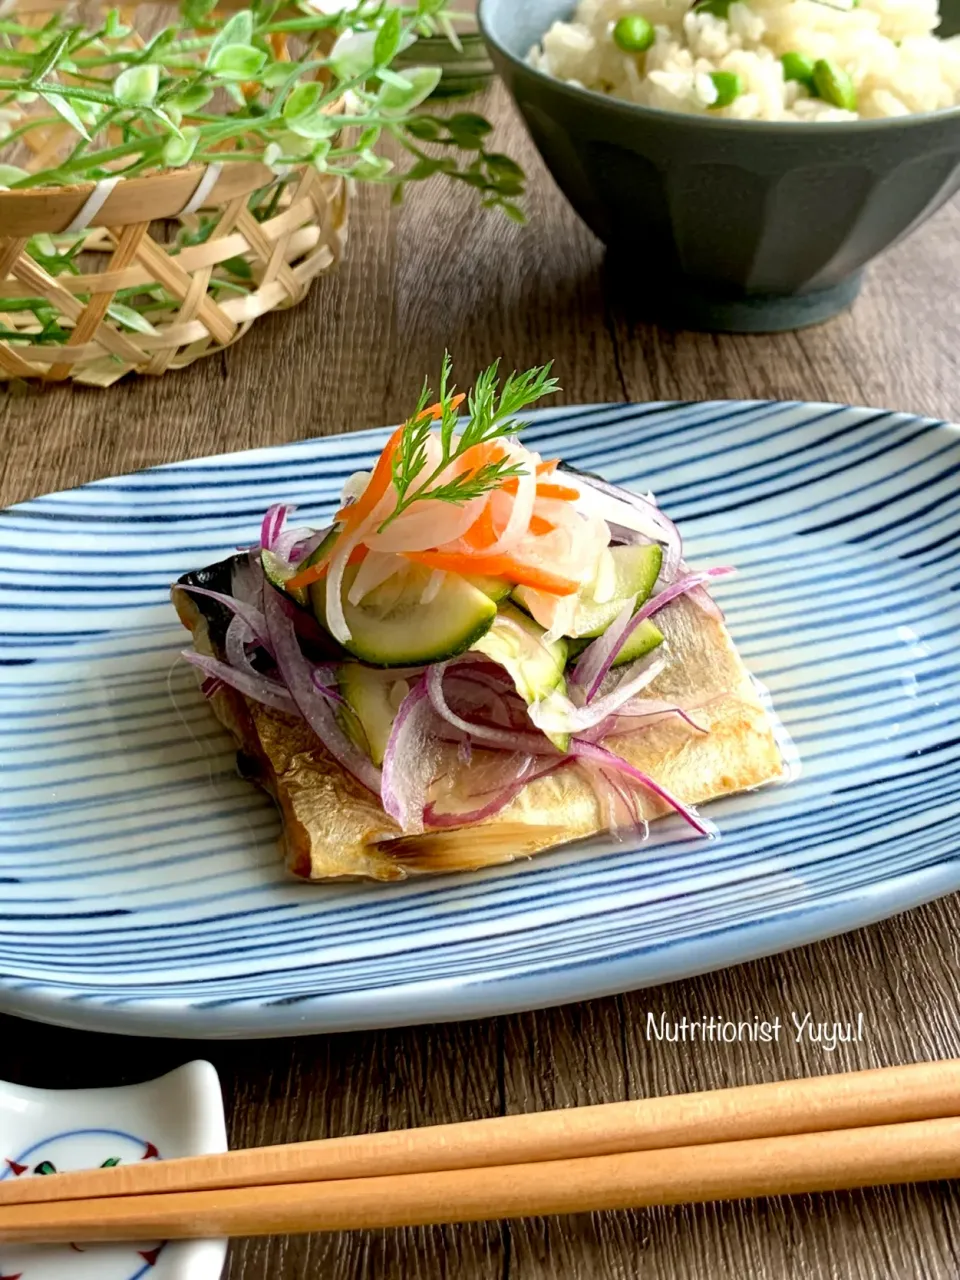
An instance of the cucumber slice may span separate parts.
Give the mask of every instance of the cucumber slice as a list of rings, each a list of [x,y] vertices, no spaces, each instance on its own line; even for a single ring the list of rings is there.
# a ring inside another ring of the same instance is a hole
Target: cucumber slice
[[[293,599],[304,608],[308,605],[308,590],[304,588],[290,589],[287,585],[287,580],[326,556],[333,543],[339,535],[339,530],[331,528],[321,542],[304,561],[292,566],[288,566],[269,550],[261,550],[261,563],[265,577],[277,588]]]
[[[613,593],[607,601],[598,602],[592,597],[597,583],[592,583],[582,589],[579,595],[576,614],[569,634],[576,637],[595,637],[601,635],[622,610],[627,601],[632,597],[636,597],[636,608],[644,603],[652,591],[660,571],[662,560],[662,550],[657,544],[615,547],[610,550],[615,576]],[[528,599],[528,588],[517,586],[511,595],[516,602],[525,607]]]
[[[645,619],[636,629],[621,650],[613,664],[614,667],[622,665],[643,656],[663,643],[663,634],[651,620]],[[573,661],[593,642],[590,638],[568,639],[569,660]]]
[[[623,646],[614,663],[614,667],[625,664],[645,655],[663,643],[664,638],[662,633],[651,620],[646,619],[639,624]]]
[[[338,677],[339,691],[349,706],[343,710],[341,721],[349,737],[368,754],[375,765],[382,764],[399,703],[409,690],[408,682],[391,678],[358,663],[343,663],[339,669]]]
[[[534,620],[507,601],[500,605],[496,621],[486,634],[471,645],[472,649],[482,653],[506,669],[513,680],[519,694],[529,705],[564,683],[564,669],[567,657],[567,643],[561,639],[548,645],[543,643],[544,630]]]
[[[366,596],[358,606],[349,604],[348,593],[360,566],[347,566],[342,587],[344,614],[352,639],[343,647],[363,661],[382,667],[414,665],[439,661],[467,650],[489,630],[496,617],[497,606],[489,597],[465,579],[448,573],[435,597],[427,605],[420,601],[432,571],[413,565],[402,580],[396,575]],[[310,586],[310,601],[317,619],[326,629],[325,582]]]
[[[287,580],[299,570],[300,566],[289,566],[278,558],[273,552],[263,549],[260,556],[262,568],[266,578],[272,585],[292,598],[301,606],[305,606],[307,602],[307,589],[290,589],[287,585]]]
[[[480,576],[469,576],[468,581],[497,604],[511,594],[512,585],[508,580],[494,577]]]

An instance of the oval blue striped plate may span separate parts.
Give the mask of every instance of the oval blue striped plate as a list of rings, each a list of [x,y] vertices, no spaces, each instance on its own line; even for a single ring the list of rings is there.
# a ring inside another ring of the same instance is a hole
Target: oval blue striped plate
[[[537,414],[526,436],[531,446],[622,483],[655,491],[684,532],[692,563],[734,562],[742,572],[716,589],[744,657],[769,690],[804,763],[800,780],[712,805],[723,838],[708,846],[665,824],[646,848],[600,840],[473,876],[415,880],[399,886],[306,886],[287,882],[275,852],[278,822],[269,802],[235,775],[232,749],[176,655],[186,639],[166,598],[171,579],[256,539],[261,513],[273,500],[295,501],[307,523],[329,516],[344,476],[368,464],[386,433],[370,432],[164,467],[28,502],[0,513],[0,1006],[9,1011],[77,1027],[184,1036],[278,1035],[460,1018],[553,1004],[674,979],[846,930],[960,887],[960,742],[955,715],[960,687],[960,430],[913,416],[826,405],[722,402],[583,407]]]

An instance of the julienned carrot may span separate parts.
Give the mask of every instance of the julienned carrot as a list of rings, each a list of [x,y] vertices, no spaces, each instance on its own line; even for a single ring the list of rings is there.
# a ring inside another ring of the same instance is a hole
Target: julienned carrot
[[[285,582],[286,589],[302,589],[324,578],[328,573],[330,561],[330,556],[325,561],[309,566]],[[348,565],[359,563],[365,558],[368,552],[368,548],[361,544],[351,550],[347,560]]]
[[[387,491],[392,481],[392,467],[393,459],[406,426],[402,425],[394,431],[377,461],[369,482],[363,492],[356,501],[340,509],[334,517],[335,521],[343,523],[346,529],[354,528],[371,513]]]
[[[557,526],[550,521],[538,515],[534,514],[531,518],[529,527],[529,531],[536,536],[541,536],[553,532]]]
[[[580,497],[579,491],[571,487],[555,483],[538,481],[535,495],[539,498],[548,498],[557,500],[574,501]],[[517,494],[519,486],[518,477],[513,476],[507,479],[501,487],[503,491],[512,494]]]
[[[488,501],[484,506],[480,515],[463,536],[464,541],[473,549],[478,551],[493,545],[497,539],[497,534],[493,521],[491,507]]]
[[[419,552],[403,552],[406,558],[429,567],[468,576],[476,575],[498,577],[523,585],[554,594],[563,596],[575,594],[580,589],[580,584],[519,560],[507,554],[485,556],[433,551]]]

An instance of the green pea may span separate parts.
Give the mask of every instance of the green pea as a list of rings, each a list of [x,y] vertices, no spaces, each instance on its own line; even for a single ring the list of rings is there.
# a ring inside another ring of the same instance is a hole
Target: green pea
[[[637,14],[622,16],[616,23],[613,30],[613,39],[617,46],[626,53],[643,53],[653,45],[655,38],[655,32],[651,23],[644,16]]]
[[[837,107],[853,112],[857,110],[857,100],[855,88],[849,75],[833,62],[822,58],[815,63],[813,71],[813,80],[816,93],[823,100]]]
[[[738,74],[724,71],[710,73],[711,79],[717,91],[717,98],[711,105],[711,109],[719,109],[729,106],[742,92],[742,83]]]
[[[729,10],[732,0],[699,0],[694,6],[692,11],[700,13],[706,12],[725,20],[729,18]]]
[[[785,81],[795,81],[804,85],[813,92],[814,85],[814,70],[815,64],[813,59],[802,53],[794,51],[784,54],[780,60],[782,64]]]

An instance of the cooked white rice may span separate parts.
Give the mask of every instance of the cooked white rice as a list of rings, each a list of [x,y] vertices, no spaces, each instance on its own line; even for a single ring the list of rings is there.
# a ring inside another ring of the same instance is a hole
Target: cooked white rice
[[[531,64],[560,79],[648,106],[738,119],[832,121],[898,116],[950,107],[960,104],[960,36],[941,40],[933,34],[939,23],[938,0],[863,0],[849,9],[837,7],[852,0],[734,0],[726,20],[691,8],[691,0],[581,0],[571,22],[556,22],[529,54]],[[785,81],[780,57],[794,51],[815,59],[829,59],[850,75],[856,92],[856,111],[843,110],[813,95],[797,81]],[[626,54],[612,40],[615,21],[627,14],[641,14],[655,27],[655,41],[645,54]],[[741,93],[727,108],[711,107],[718,94],[710,73],[731,71],[740,77]]]

